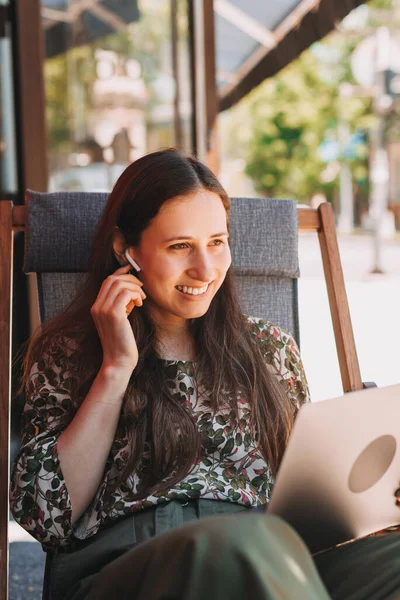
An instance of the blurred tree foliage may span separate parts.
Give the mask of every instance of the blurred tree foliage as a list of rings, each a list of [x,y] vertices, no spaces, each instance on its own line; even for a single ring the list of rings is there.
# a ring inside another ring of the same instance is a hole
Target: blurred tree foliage
[[[365,31],[352,31],[340,30],[332,33],[322,42],[317,43],[275,76],[264,82],[227,115],[222,115],[222,142],[223,154],[228,157],[240,157],[246,162],[245,172],[250,177],[257,192],[262,196],[294,198],[307,203],[315,193],[322,192],[332,201],[339,184],[339,167],[342,160],[351,166],[354,184],[367,195],[368,189],[368,135],[375,122],[371,97],[342,97],[339,93],[341,83],[356,84],[351,71],[350,60],[352,52],[361,40],[365,38]],[[390,8],[391,0],[376,0],[368,5],[378,10]],[[339,123],[345,124],[349,132],[347,140],[339,139]],[[372,24],[371,12],[368,25]]]

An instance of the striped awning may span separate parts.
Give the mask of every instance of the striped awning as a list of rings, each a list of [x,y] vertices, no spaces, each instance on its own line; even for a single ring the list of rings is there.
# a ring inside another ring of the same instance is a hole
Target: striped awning
[[[350,12],[366,0],[213,0],[215,19],[216,67],[220,111],[231,107],[265,79],[275,74],[292,61],[314,42],[324,37]],[[84,44],[115,31],[125,31],[129,23],[139,20],[140,14],[137,0],[41,0],[41,9],[45,34],[46,57],[58,55],[72,47]],[[154,0],[167,2],[171,0]]]
[[[45,38],[45,54],[47,58],[62,54],[71,48],[85,44],[116,31],[125,32],[129,23],[139,20],[138,0],[41,0],[41,12]]]
[[[276,73],[292,61],[314,42],[324,37],[352,10],[362,4],[366,0],[214,0],[216,51],[216,66],[219,97],[219,111],[225,110],[235,104],[261,82]]]

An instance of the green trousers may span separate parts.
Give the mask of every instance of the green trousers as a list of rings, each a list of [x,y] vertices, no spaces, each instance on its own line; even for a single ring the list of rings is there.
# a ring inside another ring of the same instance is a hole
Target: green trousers
[[[187,505],[174,501],[151,508],[116,522],[87,540],[74,542],[71,552],[59,552],[54,555],[48,575],[47,599],[52,600],[329,600],[400,600],[400,535],[396,533],[361,540],[329,551],[312,558],[299,536],[283,521],[277,517],[264,515],[233,503],[208,500],[192,500]]]

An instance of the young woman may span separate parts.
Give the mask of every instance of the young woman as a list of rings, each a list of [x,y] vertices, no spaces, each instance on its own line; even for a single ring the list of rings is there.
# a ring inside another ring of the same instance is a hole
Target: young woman
[[[230,266],[228,195],[210,170],[195,159],[172,149],[147,155],[129,166],[119,179],[108,200],[94,242],[88,278],[76,299],[32,340],[27,356],[24,381],[26,390],[22,443],[12,474],[11,505],[14,518],[54,555],[46,578],[47,596],[58,600],[105,599],[263,599],[325,600],[330,597],[304,544],[285,522],[251,510],[266,504],[299,406],[310,398],[298,349],[292,337],[273,324],[242,315],[236,296]],[[336,563],[330,551],[322,557],[320,572],[334,598],[389,599],[379,579],[377,595],[371,595],[370,573],[365,572],[366,553],[359,554],[358,580],[356,556],[348,574],[342,564],[343,549],[336,549]],[[399,590],[399,558],[393,559],[392,590]],[[351,572],[354,576],[347,590],[342,581]]]

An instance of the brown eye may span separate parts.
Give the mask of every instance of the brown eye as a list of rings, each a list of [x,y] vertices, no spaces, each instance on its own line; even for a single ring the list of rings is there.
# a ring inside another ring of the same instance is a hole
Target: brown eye
[[[188,246],[187,245],[186,243],[178,243],[171,246],[169,247],[172,249],[181,250],[179,249],[184,249]]]

